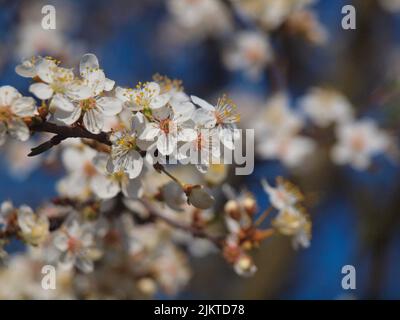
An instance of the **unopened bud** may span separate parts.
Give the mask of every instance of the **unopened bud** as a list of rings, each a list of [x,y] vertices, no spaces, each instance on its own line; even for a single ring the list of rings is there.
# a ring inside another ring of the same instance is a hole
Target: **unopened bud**
[[[188,198],[188,202],[197,208],[202,209],[208,209],[214,205],[215,200],[202,186],[198,185],[194,186],[185,186],[185,193],[187,194]]]
[[[249,215],[253,215],[256,213],[257,209],[257,205],[256,200],[252,197],[246,197],[243,202],[243,206],[246,211]]]

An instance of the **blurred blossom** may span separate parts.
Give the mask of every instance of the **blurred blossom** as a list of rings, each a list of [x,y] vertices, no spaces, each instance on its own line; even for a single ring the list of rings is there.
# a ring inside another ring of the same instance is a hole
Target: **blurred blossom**
[[[337,128],[336,132],[338,140],[332,151],[332,160],[339,165],[348,164],[359,170],[366,170],[371,165],[372,157],[385,152],[388,148],[391,142],[391,141],[388,135],[377,127],[376,123],[371,120],[362,120],[341,125]]]
[[[256,118],[255,126],[258,137],[265,137],[262,139],[257,139],[256,150],[259,156],[264,159],[277,159],[281,161],[286,165],[290,167],[295,167],[303,163],[307,156],[312,153],[315,148],[315,142],[309,138],[298,134],[304,125],[303,120],[300,115],[289,106],[289,97],[283,92],[277,93],[268,100],[265,106],[261,116]]]
[[[193,39],[206,37],[208,36],[215,37],[225,32],[229,31],[232,27],[231,17],[224,4],[217,0],[167,0],[167,7],[170,12],[174,22],[177,26],[177,30],[181,33],[184,38],[193,40]]]
[[[235,71],[243,71],[252,79],[258,79],[268,63],[272,62],[273,56],[273,52],[269,40],[265,35],[254,32],[245,31],[240,33],[236,34],[234,41],[230,48],[227,49],[224,54],[224,61],[228,69]]]
[[[400,10],[400,1],[398,0],[379,0],[380,3],[383,8],[388,11],[392,13],[398,13]]]
[[[73,30],[74,24],[70,20],[75,19],[79,16],[74,14],[75,9],[70,1],[53,1],[52,4],[57,8],[57,12],[63,12],[56,15],[56,29],[52,30],[46,30],[42,28],[41,22],[44,16],[41,12],[42,7],[49,3],[42,1],[37,1],[33,2],[25,2],[21,9],[21,24],[18,25],[16,32],[16,46],[15,51],[20,60],[39,54],[56,56],[65,60],[72,59],[74,55],[82,53],[83,45],[81,41],[74,40],[68,35]]]
[[[292,13],[296,11],[304,8],[315,2],[315,0],[230,0],[236,4],[238,8],[251,17],[256,19],[260,21],[265,28],[272,30],[279,27],[288,17]]]
[[[335,123],[345,123],[351,121],[353,117],[353,110],[351,105],[347,98],[335,90],[319,88],[313,88],[300,100],[300,105],[303,111],[317,126],[326,127]]]

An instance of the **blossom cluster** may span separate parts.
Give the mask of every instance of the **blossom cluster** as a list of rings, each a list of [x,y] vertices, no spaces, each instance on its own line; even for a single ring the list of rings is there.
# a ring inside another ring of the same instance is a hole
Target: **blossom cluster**
[[[316,88],[311,89],[308,93],[299,99],[297,108],[292,108],[288,94],[281,92],[276,94],[267,101],[263,112],[263,116],[256,119],[256,129],[260,136],[270,138],[261,140],[257,144],[257,149],[259,156],[265,159],[278,159],[285,165],[292,168],[299,167],[316,151],[323,135],[332,131],[333,135],[330,152],[330,156],[333,163],[339,165],[349,165],[358,170],[366,170],[371,166],[375,156],[389,153],[393,144],[392,137],[378,126],[373,120],[368,118],[356,119],[354,109],[349,100],[342,93],[330,88]]]
[[[166,5],[171,15],[170,23],[178,30],[172,34],[174,39],[178,38],[177,32],[184,33],[180,38],[185,40],[202,39],[207,37],[218,38],[222,43],[226,44],[222,53],[222,59],[226,68],[231,71],[243,71],[251,80],[258,80],[261,76],[264,69],[273,63],[277,55],[271,41],[272,32],[283,28],[287,34],[300,37],[313,44],[320,45],[325,43],[328,37],[327,32],[320,22],[314,11],[310,8],[317,0],[229,0],[225,1],[213,0],[196,1],[186,0],[169,0]],[[234,20],[241,20],[244,25],[236,31]]]
[[[34,57],[15,67],[18,74],[32,80],[29,90],[35,97],[23,97],[14,87],[6,86],[0,87],[1,140],[27,141],[31,135],[44,132],[43,143],[32,150],[31,155],[39,155],[50,149],[50,156],[61,161],[65,174],[57,183],[58,196],[34,210],[24,205],[16,209],[10,201],[3,202],[0,213],[0,234],[1,260],[20,271],[23,263],[37,270],[40,265],[50,264],[57,267],[58,281],[63,282],[51,296],[57,298],[92,297],[150,297],[160,290],[172,295],[178,293],[189,281],[191,274],[187,253],[198,257],[218,251],[239,275],[248,276],[255,272],[256,268],[248,251],[273,235],[274,231],[294,237],[294,244],[307,247],[310,236],[310,224],[302,210],[291,208],[290,212],[300,220],[295,222],[280,211],[290,208],[278,207],[279,212],[271,229],[261,229],[264,216],[257,217],[259,208],[254,196],[247,192],[237,196],[225,181],[227,177],[227,165],[221,162],[220,146],[232,151],[235,147],[240,117],[235,104],[225,95],[212,104],[196,96],[189,96],[184,92],[181,82],[158,75],[150,82],[140,83],[133,88],[119,86],[106,76],[95,54],[86,54],[81,58],[78,74],[50,57]],[[19,292],[18,286],[9,292],[1,292],[1,297],[48,297],[49,293],[37,287],[38,275],[31,270],[22,279],[28,283]],[[30,247],[25,255],[7,255],[7,244],[14,239],[25,242]],[[223,188],[227,199],[223,212],[219,212],[214,198]],[[178,165],[171,166],[155,161],[154,155],[160,155],[170,159],[176,158]],[[202,159],[195,166],[183,165],[183,161],[194,153]],[[18,281],[18,277],[12,271],[5,268],[0,275]],[[104,273],[113,273],[113,286],[110,290],[109,277],[102,277]],[[216,227],[222,215],[227,228]],[[284,192],[293,193],[294,187],[277,192],[285,196]],[[274,196],[268,188],[272,206]],[[48,133],[56,134],[49,139]],[[132,280],[128,286],[126,279]]]

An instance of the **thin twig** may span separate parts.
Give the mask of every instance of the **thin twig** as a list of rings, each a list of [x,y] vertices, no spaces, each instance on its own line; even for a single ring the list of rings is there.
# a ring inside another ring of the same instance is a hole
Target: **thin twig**
[[[215,244],[218,248],[222,249],[223,242],[223,238],[209,234],[203,230],[180,222],[170,218],[159,212],[146,200],[142,198],[141,202],[146,208],[149,212],[150,216],[163,221],[169,225],[177,229],[185,231],[195,237],[198,238],[206,239]]]

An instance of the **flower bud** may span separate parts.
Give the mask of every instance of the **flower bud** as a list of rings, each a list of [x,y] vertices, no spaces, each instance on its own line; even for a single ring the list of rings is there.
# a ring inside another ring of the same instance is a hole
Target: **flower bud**
[[[243,254],[238,259],[234,265],[234,268],[237,274],[241,276],[248,277],[252,276],[257,271],[257,267],[255,266],[251,257]]]
[[[257,204],[254,198],[252,197],[246,197],[243,202],[243,206],[246,211],[249,215],[253,215],[256,213],[257,209]]]
[[[236,220],[239,220],[240,218],[240,208],[238,203],[234,200],[230,200],[225,204],[224,209],[225,213],[226,213],[232,218]]]
[[[195,207],[201,209],[208,209],[213,206],[213,205],[215,201],[214,197],[207,192],[202,186],[197,185],[195,186],[186,186],[185,189],[185,193],[187,194],[188,198],[188,202],[194,206]]]
[[[137,285],[140,291],[146,295],[152,296],[155,292],[156,292],[157,288],[155,281],[153,279],[146,277],[144,278],[140,278],[142,279],[138,280]]]

